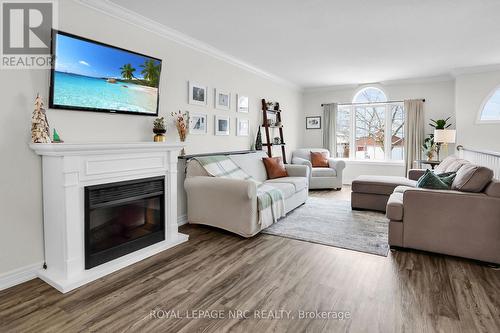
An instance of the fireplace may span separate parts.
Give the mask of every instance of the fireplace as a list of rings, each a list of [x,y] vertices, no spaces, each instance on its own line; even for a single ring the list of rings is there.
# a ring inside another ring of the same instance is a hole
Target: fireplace
[[[85,187],[85,269],[89,269],[153,244],[165,240],[165,177],[147,178]]]

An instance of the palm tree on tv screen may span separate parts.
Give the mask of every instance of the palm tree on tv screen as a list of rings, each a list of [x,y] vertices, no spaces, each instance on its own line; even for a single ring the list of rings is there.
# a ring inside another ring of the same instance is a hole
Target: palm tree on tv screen
[[[141,65],[139,66],[142,68],[141,73],[143,76],[145,80],[149,81],[150,85],[156,87],[157,87],[159,79],[160,67],[159,63],[158,65],[157,65],[154,60],[151,59],[146,61]]]
[[[127,80],[131,80],[134,77],[133,72],[135,72],[136,69],[132,67],[133,66],[129,63],[124,65],[120,68],[122,77]]]

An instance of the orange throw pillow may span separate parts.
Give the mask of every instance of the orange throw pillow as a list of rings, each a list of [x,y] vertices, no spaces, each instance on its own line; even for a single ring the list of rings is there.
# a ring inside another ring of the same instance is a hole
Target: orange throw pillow
[[[279,157],[273,157],[269,158],[263,158],[263,162],[267,173],[268,179],[271,179],[284,177],[288,177],[288,174],[283,163],[281,158]]]
[[[310,155],[310,156],[312,167],[329,167],[328,157],[328,153],[326,152],[312,152],[311,150]]]

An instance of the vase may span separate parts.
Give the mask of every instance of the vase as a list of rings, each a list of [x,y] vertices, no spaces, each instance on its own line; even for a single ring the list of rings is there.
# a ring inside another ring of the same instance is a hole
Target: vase
[[[155,133],[154,140],[154,142],[165,142],[166,140],[166,135],[165,137],[166,130],[164,129],[153,129],[153,133]]]
[[[262,139],[260,126],[259,125],[255,145],[255,149],[258,150],[262,150]]]

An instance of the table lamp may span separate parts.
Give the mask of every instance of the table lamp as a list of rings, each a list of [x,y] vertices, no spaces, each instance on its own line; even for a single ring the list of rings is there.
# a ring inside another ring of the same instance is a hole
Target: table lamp
[[[446,129],[436,129],[434,132],[434,141],[435,143],[444,144],[446,152],[446,155],[448,155],[448,144],[451,143],[455,143],[456,137],[456,130]],[[438,160],[440,159],[439,156],[439,149],[438,152]]]

